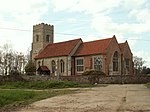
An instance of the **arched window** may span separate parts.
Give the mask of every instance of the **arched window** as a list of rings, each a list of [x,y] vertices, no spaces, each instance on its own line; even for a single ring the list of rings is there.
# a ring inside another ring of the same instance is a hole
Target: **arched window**
[[[65,66],[64,68],[65,64],[63,60],[60,60],[60,72],[63,73],[64,73],[65,69]]]
[[[36,35],[36,42],[40,41],[39,40],[39,35]]]
[[[125,70],[126,74],[129,74],[130,70],[130,59],[125,59],[125,64],[126,72]]]
[[[118,52],[116,50],[113,56],[113,71],[118,71],[118,67],[119,61],[118,63],[119,59]]]
[[[94,64],[93,63],[94,67],[94,70],[101,71],[102,69],[102,58],[99,56],[93,58]]]
[[[38,67],[40,67],[41,62],[39,60],[38,63]]]
[[[47,35],[46,36],[46,42],[49,42],[50,39],[48,38],[51,36]]]
[[[52,72],[53,73],[55,73],[56,68],[56,64],[54,60],[51,62]]]

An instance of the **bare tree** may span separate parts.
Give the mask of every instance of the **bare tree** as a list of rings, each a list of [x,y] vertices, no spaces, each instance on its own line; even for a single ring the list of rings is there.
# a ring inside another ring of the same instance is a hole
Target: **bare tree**
[[[17,54],[16,55],[16,59],[15,63],[16,61],[16,66],[17,70],[21,73],[24,73],[25,70],[24,70],[26,63],[27,65],[27,60],[26,55],[22,54],[23,53],[19,53]]]
[[[137,76],[137,74],[141,74],[142,72],[143,64],[146,62],[140,57],[135,56],[133,57],[134,67],[134,71],[136,72],[134,72]]]
[[[12,60],[13,60],[12,48],[11,44],[7,43],[3,45],[4,46],[0,48],[2,48],[1,51],[1,65],[2,75],[8,75],[8,74],[11,70],[13,65],[11,64],[13,64]]]
[[[20,73],[24,73],[25,69],[25,65],[27,64],[28,57],[27,59],[26,55],[22,54],[23,53],[14,52],[12,48],[11,44],[6,43],[3,47],[0,47],[1,48],[0,51],[0,75],[10,75],[11,71],[18,71]]]

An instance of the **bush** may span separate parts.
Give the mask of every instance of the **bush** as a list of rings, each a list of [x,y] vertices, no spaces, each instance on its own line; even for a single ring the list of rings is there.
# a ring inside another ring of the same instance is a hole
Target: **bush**
[[[27,75],[35,75],[36,67],[34,63],[33,64],[32,60],[29,60],[29,61],[25,67],[26,76]]]
[[[17,76],[21,75],[20,74],[18,70],[11,70],[10,75]]]
[[[101,71],[92,70],[88,71],[86,71],[81,75],[89,76],[87,75],[96,76],[105,76],[107,75],[103,72]]]

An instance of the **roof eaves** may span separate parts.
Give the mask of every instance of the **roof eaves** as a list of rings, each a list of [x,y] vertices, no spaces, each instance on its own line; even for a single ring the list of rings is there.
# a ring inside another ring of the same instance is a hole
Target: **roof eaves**
[[[85,56],[98,55],[106,55],[106,53],[93,53],[91,54],[84,54],[78,55],[74,55],[74,57]]]
[[[59,57],[68,56],[70,55],[59,55],[55,56],[47,56],[43,57],[45,56],[42,57],[34,58],[35,60],[39,59],[48,58]]]
[[[80,37],[78,41],[76,44],[70,51],[68,56],[71,54],[74,49],[79,43],[79,42],[83,43],[82,39]],[[81,44],[80,44],[76,50],[74,54],[76,53]]]
[[[108,44],[103,52],[105,52],[106,55],[106,51],[111,42],[113,38],[116,38],[115,35],[111,38],[110,37],[110,42],[109,40]]]

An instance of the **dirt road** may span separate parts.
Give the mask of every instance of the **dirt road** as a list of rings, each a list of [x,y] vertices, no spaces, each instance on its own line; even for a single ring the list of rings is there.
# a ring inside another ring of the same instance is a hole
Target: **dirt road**
[[[17,112],[150,112],[150,89],[147,88],[143,85],[109,85],[106,87],[98,87],[94,88],[82,89],[81,90],[79,93],[71,94],[60,96],[58,96],[40,101],[34,103],[25,108],[24,108]]]

